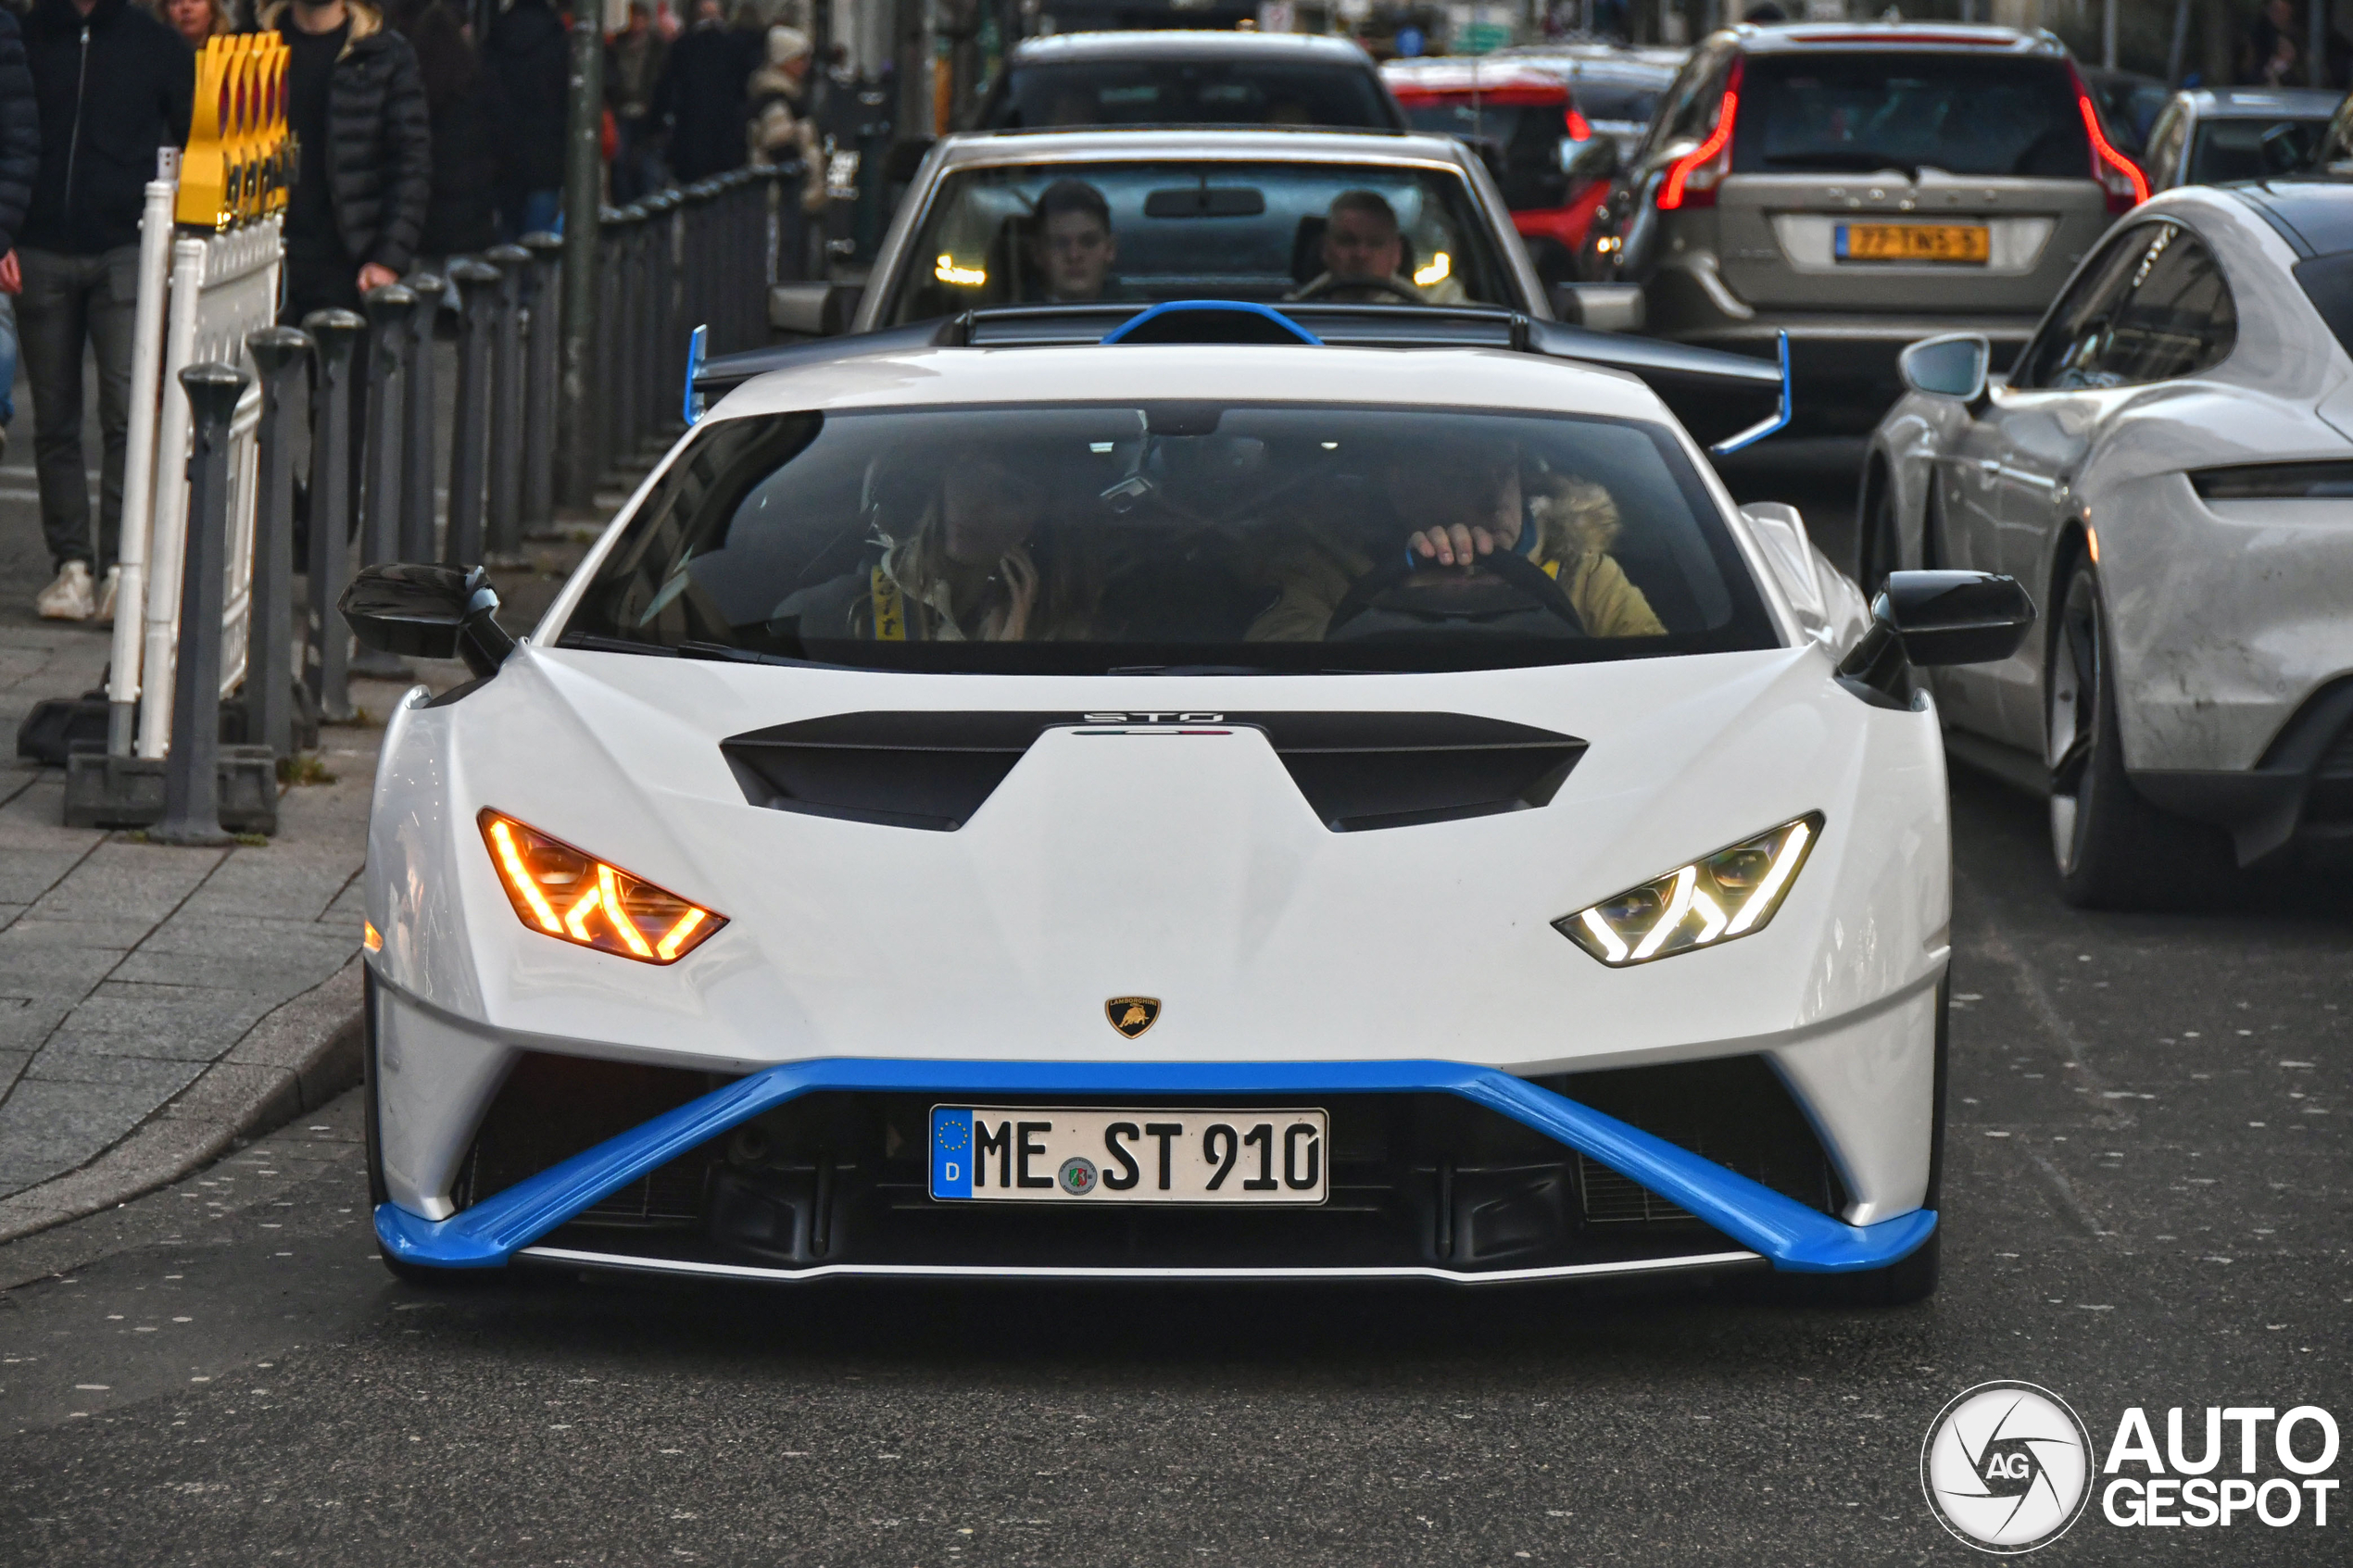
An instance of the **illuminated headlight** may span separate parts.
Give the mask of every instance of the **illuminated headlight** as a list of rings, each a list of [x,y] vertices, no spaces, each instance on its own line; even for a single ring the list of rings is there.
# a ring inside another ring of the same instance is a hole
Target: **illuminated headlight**
[[[1717,945],[1760,930],[1769,922],[1820,834],[1824,818],[1817,811],[1731,846],[1554,922],[1556,929],[1605,965],[1621,967]]]
[[[555,938],[646,962],[667,965],[686,954],[726,923],[726,919],[508,817],[485,809],[477,819],[503,886],[519,918],[527,925]]]

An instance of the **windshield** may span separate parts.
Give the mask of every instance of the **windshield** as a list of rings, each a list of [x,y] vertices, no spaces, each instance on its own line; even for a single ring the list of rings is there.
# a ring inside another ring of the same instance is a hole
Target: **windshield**
[[[1980,58],[1953,55],[1752,55],[1744,67],[1734,145],[1736,173],[1936,169],[1954,174],[2089,179],[2091,149],[2075,90],[2064,62],[2050,59]]]
[[[1314,126],[1389,131],[1397,124],[1374,72],[1365,66],[1304,64],[1295,61],[1129,59],[1073,61],[1015,68],[1004,91],[993,100],[982,129],[1204,124]]]
[[[900,324],[985,307],[1027,302],[1211,298],[1266,301],[1310,297],[1361,303],[1496,304],[1521,307],[1464,179],[1450,170],[1393,166],[1167,159],[1146,162],[1038,164],[959,170],[943,179],[928,207],[886,320]]]
[[[2187,183],[2216,184],[2243,180],[2260,180],[2305,169],[2316,157],[2328,125],[2324,119],[2211,119],[2199,124],[2189,165]]]
[[[954,672],[1042,673],[1424,671],[1573,662],[1773,646],[1777,641],[1719,515],[1680,446],[1659,426],[1608,419],[1297,405],[1146,404],[812,412],[716,420],[697,433],[632,519],[562,631],[561,646]],[[1477,558],[1475,568],[1437,559],[1441,543]]]
[[[1646,126],[1655,114],[1661,88],[1655,85],[1631,83],[1579,75],[1574,82],[1575,105],[1589,121]]]
[[[1568,194],[1564,164],[1577,144],[1569,139],[1567,101],[1565,94],[1541,104],[1498,102],[1498,94],[1409,96],[1401,100],[1409,122],[1418,131],[1452,136],[1482,149],[1508,207],[1518,211],[1560,206]]]

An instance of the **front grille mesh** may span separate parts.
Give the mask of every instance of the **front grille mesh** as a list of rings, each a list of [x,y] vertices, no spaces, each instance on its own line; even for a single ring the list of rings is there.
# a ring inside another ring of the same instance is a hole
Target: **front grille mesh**
[[[1608,1167],[1595,1163],[1581,1154],[1576,1156],[1579,1198],[1587,1223],[1601,1224],[1696,1223],[1694,1216]]]

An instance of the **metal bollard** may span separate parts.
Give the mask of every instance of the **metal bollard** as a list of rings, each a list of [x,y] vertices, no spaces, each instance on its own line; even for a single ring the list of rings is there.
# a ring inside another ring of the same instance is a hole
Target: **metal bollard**
[[[393,564],[400,561],[403,405],[417,296],[409,288],[397,283],[380,286],[364,296],[369,331],[367,424],[361,457],[364,471],[360,558],[365,565]],[[412,671],[397,656],[377,649],[360,649],[349,668],[352,672],[396,680],[406,679]]]
[[[591,346],[592,381],[581,388],[581,418],[601,436],[598,449],[590,455],[596,472],[587,476],[593,499],[594,480],[602,473],[623,439],[621,395],[626,368],[620,356],[627,335],[621,331],[620,317],[626,301],[625,262],[627,235],[620,208],[603,208],[599,217],[595,281],[599,307]]]
[[[554,518],[554,468],[560,372],[561,319],[560,300],[563,240],[545,232],[525,236],[523,244],[534,258],[526,283],[524,304],[527,320],[522,437],[522,479],[520,499],[521,524],[524,529],[551,525]]]
[[[228,524],[230,426],[237,402],[252,378],[237,367],[208,361],[185,368],[178,375],[194,414],[194,436],[189,460],[191,492],[182,573],[164,819],[149,834],[157,842],[180,845],[220,845],[232,841],[220,827],[218,776],[220,690]]]
[[[422,563],[435,559],[436,485],[436,420],[437,410],[435,325],[447,289],[447,280],[431,272],[419,272],[403,281],[416,299],[410,320],[410,339],[403,441],[399,559]]]
[[[448,273],[461,292],[462,319],[453,422],[447,533],[442,559],[447,564],[472,566],[482,562],[484,490],[492,393],[489,382],[489,353],[501,276],[497,268],[469,258],[453,263]]]
[[[494,247],[483,258],[499,273],[494,306],[494,334],[491,349],[492,375],[489,416],[487,521],[484,560],[507,561],[521,558],[522,443],[524,397],[523,363],[525,291],[532,266],[531,252],[511,245]]]
[[[610,411],[611,442],[604,455],[608,468],[625,459],[635,450],[646,367],[641,362],[642,335],[641,322],[648,298],[644,245],[648,227],[644,208],[633,206],[620,210],[613,265],[617,310],[611,322],[614,378],[602,389]]]
[[[677,198],[666,193],[646,203],[649,215],[644,245],[648,300],[639,327],[639,354],[644,371],[637,395],[639,416],[638,443],[631,455],[637,456],[666,434],[676,380],[670,362],[669,324],[675,312],[675,240]]]
[[[312,355],[313,341],[298,329],[273,326],[248,334],[245,345],[259,372],[262,398],[258,429],[258,484],[256,501],[249,641],[245,683],[249,743],[268,746],[281,759],[294,753],[293,573],[292,545],[294,383]]]
[[[355,713],[347,693],[350,635],[334,608],[348,572],[352,359],[366,322],[357,314],[341,308],[310,312],[302,325],[317,346],[312,402],[308,549],[309,626],[316,642],[315,661],[307,671],[320,717],[333,722],[347,722]]]

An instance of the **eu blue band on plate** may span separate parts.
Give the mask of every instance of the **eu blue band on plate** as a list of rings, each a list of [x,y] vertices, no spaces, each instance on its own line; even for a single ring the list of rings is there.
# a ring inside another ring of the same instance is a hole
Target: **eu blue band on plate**
[[[969,1109],[935,1108],[932,1113],[932,1156],[931,1194],[936,1198],[971,1198],[973,1178],[973,1111]]]

